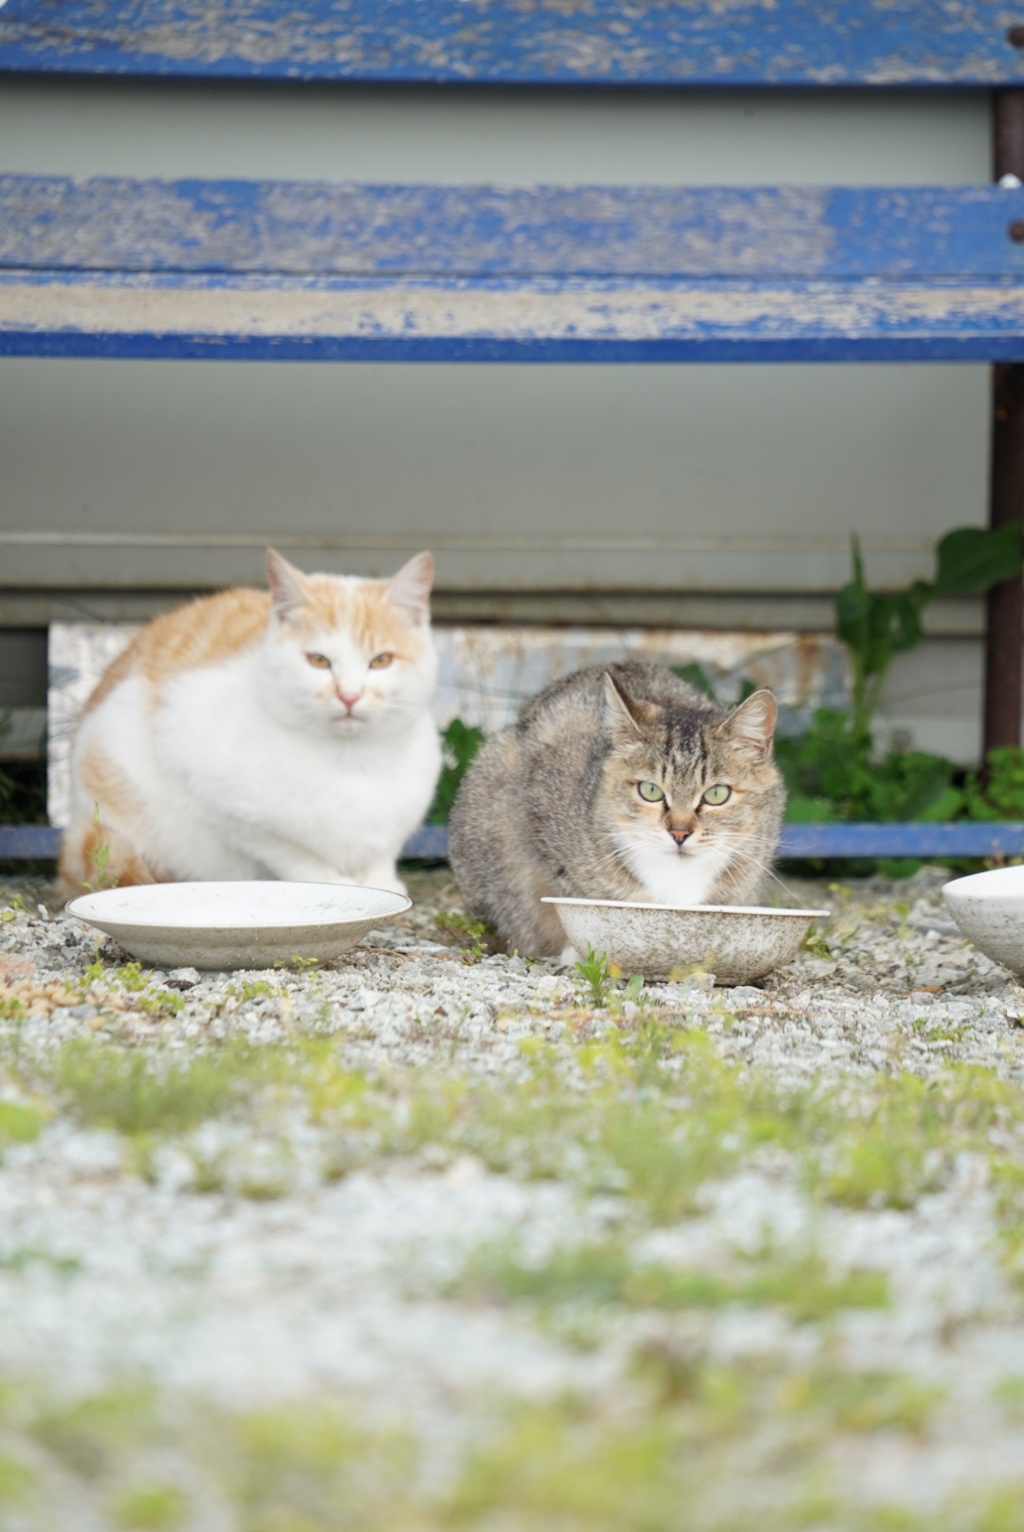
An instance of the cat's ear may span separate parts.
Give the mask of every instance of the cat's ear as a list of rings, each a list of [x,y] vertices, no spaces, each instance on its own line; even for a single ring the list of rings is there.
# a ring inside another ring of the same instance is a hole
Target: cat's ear
[[[265,559],[265,567],[272,600],[272,610],[281,620],[286,620],[309,601],[309,590],[303,574],[273,548],[267,548]]]
[[[720,735],[733,745],[751,754],[758,760],[766,759],[770,751],[777,719],[777,705],[773,694],[766,688],[754,693],[729,714],[720,727]]]
[[[434,558],[430,552],[424,551],[411,558],[388,582],[386,594],[391,603],[415,626],[425,625],[430,619],[429,599],[435,572]]]
[[[605,716],[614,737],[634,738],[638,736],[647,737],[647,731],[658,711],[655,705],[631,697],[614,678],[610,671],[605,671]]]

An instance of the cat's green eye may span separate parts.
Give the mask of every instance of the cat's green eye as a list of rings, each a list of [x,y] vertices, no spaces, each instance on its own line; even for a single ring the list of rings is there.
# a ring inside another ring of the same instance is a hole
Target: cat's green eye
[[[644,801],[651,803],[659,802],[665,799],[665,792],[658,784],[651,781],[642,781],[637,784],[638,793]]]
[[[325,655],[313,652],[309,652],[305,656],[309,664],[316,668],[324,669],[325,668],[330,668],[331,661]]]
[[[703,795],[702,801],[711,806],[719,806],[728,801],[732,793],[732,788],[724,784],[717,784],[708,788]]]
[[[386,668],[391,665],[395,657],[393,653],[388,652],[384,652],[373,657],[370,661],[370,668],[375,669],[381,669]]]

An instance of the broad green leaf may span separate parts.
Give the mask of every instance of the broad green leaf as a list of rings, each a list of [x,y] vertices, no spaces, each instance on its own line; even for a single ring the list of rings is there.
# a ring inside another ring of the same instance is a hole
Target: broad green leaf
[[[946,823],[956,819],[959,815],[964,803],[964,793],[952,786],[947,786],[929,805],[913,817],[920,822]]]
[[[898,592],[883,599],[887,602],[888,635],[892,653],[902,653],[914,647],[922,638],[921,613],[932,592],[931,587],[924,587],[923,582],[919,582],[906,591]]]
[[[837,635],[841,641],[854,648],[862,648],[866,634],[866,626],[870,605],[870,597],[852,583],[846,585],[838,592],[835,602]]]
[[[696,662],[692,662],[684,665],[670,667],[675,675],[706,695],[712,702],[719,703],[717,692],[711,680],[703,666]]]
[[[996,583],[1019,575],[1024,564],[1024,533],[1020,523],[1012,522],[995,529],[965,527],[951,531],[938,543],[935,591],[945,594],[976,594],[986,590]]]

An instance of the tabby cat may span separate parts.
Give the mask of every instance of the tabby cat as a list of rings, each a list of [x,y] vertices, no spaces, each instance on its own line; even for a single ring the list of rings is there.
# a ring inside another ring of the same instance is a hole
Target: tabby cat
[[[565,938],[553,908],[539,902],[546,895],[688,905],[755,902],[777,844],[784,804],[784,788],[771,754],[777,707],[770,691],[759,690],[730,712],[720,708],[665,667],[633,661],[583,669],[556,682],[523,708],[518,721],[485,743],[466,775],[451,812],[449,844],[452,869],[470,913],[490,923],[507,943],[527,955],[554,955],[565,949]]]

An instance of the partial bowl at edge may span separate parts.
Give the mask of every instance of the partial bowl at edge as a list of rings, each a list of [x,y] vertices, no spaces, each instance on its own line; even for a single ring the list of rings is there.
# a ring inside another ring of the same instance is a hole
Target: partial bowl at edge
[[[80,896],[66,906],[69,913],[113,937],[138,959],[160,969],[187,966],[203,969],[266,968],[298,960],[328,962],[353,946],[372,928],[397,917],[412,906],[406,895],[374,888],[277,881],[159,883],[106,890]]]
[[[555,906],[569,942],[582,954],[589,948],[613,961],[626,973],[639,972],[648,980],[665,979],[677,970],[698,967],[714,973],[717,983],[728,986],[747,983],[762,977],[794,958],[813,919],[829,917],[829,910],[800,910],[731,906],[683,906],[549,897],[541,901]]]
[[[1024,976],[1024,865],[987,871],[958,878],[944,885],[942,892],[947,908],[962,933],[989,957],[1005,966],[1019,976]]]

